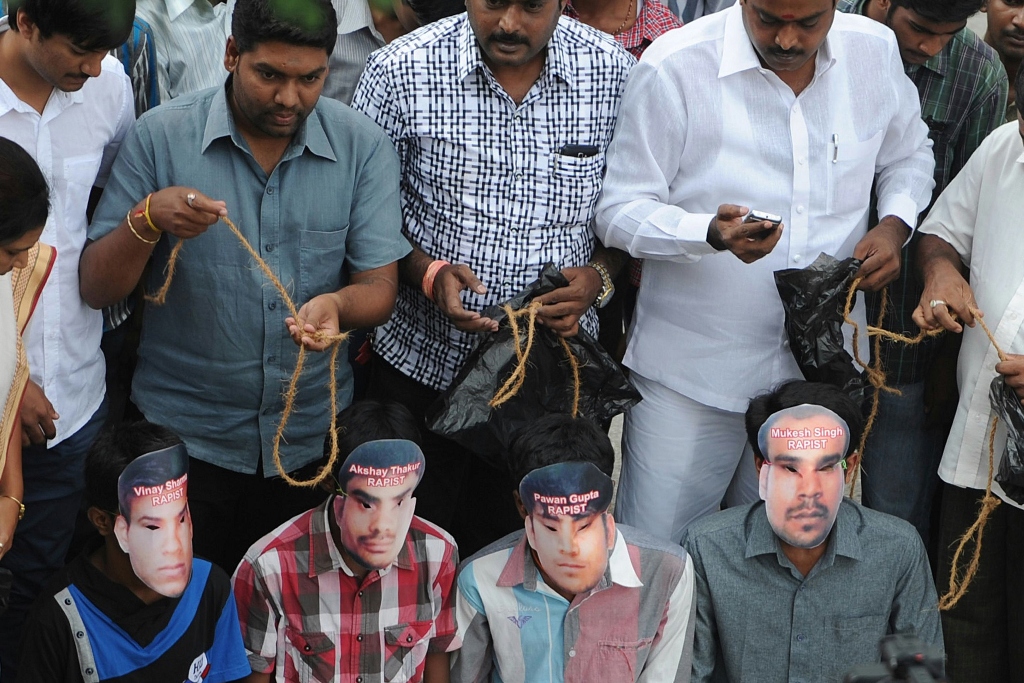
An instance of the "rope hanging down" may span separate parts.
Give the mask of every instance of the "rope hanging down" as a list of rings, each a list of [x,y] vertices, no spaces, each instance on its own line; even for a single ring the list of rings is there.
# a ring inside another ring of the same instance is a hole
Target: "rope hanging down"
[[[518,362],[512,373],[501,387],[496,392],[488,404],[492,408],[497,408],[515,396],[521,388],[525,380],[528,358],[532,350],[535,336],[537,314],[541,304],[533,300],[528,306],[515,311],[507,304],[502,307],[509,321]],[[560,344],[565,352],[573,372],[573,391],[574,389],[571,417],[576,418],[578,414],[580,397],[580,378],[579,363],[565,338],[559,337]],[[526,339],[524,345],[519,327],[521,318],[526,318]]]
[[[273,441],[273,462],[281,477],[291,486],[311,488],[317,486],[333,472],[338,460],[338,446],[336,430],[337,402],[337,384],[336,373],[338,356],[342,343],[349,337],[348,333],[330,335],[319,330],[310,336],[314,341],[332,346],[329,368],[330,376],[329,385],[331,417],[329,435],[331,449],[328,463],[313,479],[303,481],[293,478],[285,470],[281,461],[280,446],[287,423],[293,410],[298,387],[298,381],[304,367],[306,348],[300,343],[295,367],[286,390],[283,395],[284,403],[281,417]],[[220,217],[257,264],[267,278],[277,289],[292,318],[299,320],[298,311],[284,286],[233,222],[228,217]],[[176,266],[184,241],[179,239],[171,251],[165,271],[166,275],[165,281],[156,294],[145,296],[146,300],[156,305],[164,305],[173,278]]]
[[[991,493],[994,476],[995,440],[998,417],[994,415],[990,423],[989,446],[989,470],[985,493],[982,499],[977,519],[958,541],[957,548],[952,559],[948,591],[939,599],[939,610],[946,611],[953,608],[964,595],[977,572],[981,556],[983,531],[992,512],[1002,501]],[[866,442],[877,415],[881,391],[901,395],[899,391],[887,385],[884,371],[881,365],[880,342],[882,338],[908,345],[920,344],[925,338],[944,333],[942,329],[923,331],[912,338],[883,329],[882,325],[888,304],[887,290],[882,290],[879,316],[876,326],[867,326],[868,335],[874,338],[875,363],[870,367],[859,355],[858,342],[859,326],[850,316],[854,297],[861,279],[857,278],[851,285],[843,312],[844,321],[853,327],[853,341],[854,359],[866,373],[869,382],[874,388],[871,409],[863,431],[858,450],[862,459]],[[1006,354],[1000,347],[982,318],[979,310],[972,307],[971,312],[996,350],[1001,361],[1007,360]],[[967,545],[973,538],[976,542],[970,562],[961,580],[958,568],[961,558]],[[860,468],[859,462],[851,483],[851,496],[858,479]]]

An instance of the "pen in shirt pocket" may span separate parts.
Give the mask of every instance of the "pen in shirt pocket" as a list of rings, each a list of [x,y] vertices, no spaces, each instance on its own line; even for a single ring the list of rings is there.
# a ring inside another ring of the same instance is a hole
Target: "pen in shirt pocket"
[[[833,133],[832,136],[833,152],[832,163],[836,164],[838,160],[838,147],[839,137],[837,133]]]

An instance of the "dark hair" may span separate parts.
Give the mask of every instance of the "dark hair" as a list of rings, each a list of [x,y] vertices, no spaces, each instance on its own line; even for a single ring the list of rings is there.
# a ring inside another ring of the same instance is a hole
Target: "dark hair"
[[[26,233],[41,227],[45,224],[50,209],[49,190],[46,180],[34,159],[21,146],[6,138],[0,137],[0,245],[17,239]]]
[[[413,12],[422,26],[466,11],[465,0],[402,0]]]
[[[391,401],[367,400],[356,401],[340,412],[336,420],[336,433],[338,438],[339,454],[337,467],[340,467],[355,448],[364,443],[371,441],[391,439],[401,439],[411,441],[422,447],[421,434],[416,420],[411,413],[404,405]],[[324,441],[324,456],[330,455],[330,433]]]
[[[891,0],[891,5],[888,14],[890,18],[899,6],[915,13],[925,20],[941,23],[952,23],[964,21],[981,10],[987,0]]]
[[[182,443],[181,439],[167,428],[143,420],[114,425],[103,431],[89,449],[85,464],[85,499],[88,506],[115,513],[119,508],[118,479],[128,464],[143,455]]]
[[[508,448],[508,466],[514,485],[518,486],[526,475],[536,469],[561,462],[590,462],[610,478],[613,474],[614,464],[614,449],[606,433],[586,418],[574,418],[565,414],[549,414],[520,430],[513,438]]]
[[[255,49],[258,44],[269,41],[277,41],[292,45],[321,48],[330,56],[334,49],[337,37],[337,15],[330,0],[238,0],[233,12],[231,29],[239,54]]]
[[[824,407],[834,412],[846,422],[850,432],[846,455],[849,456],[859,443],[863,427],[863,416],[859,405],[843,391],[829,384],[807,382],[802,380],[794,380],[782,384],[767,393],[758,396],[751,400],[745,415],[745,426],[748,440],[757,458],[766,459],[758,444],[758,433],[762,425],[776,412],[804,404],[817,405]]]
[[[66,36],[79,48],[87,50],[111,50],[123,44],[131,34],[136,8],[136,0],[7,0],[11,29],[17,31],[17,12],[25,12],[39,30],[43,38],[48,38],[55,34]]]

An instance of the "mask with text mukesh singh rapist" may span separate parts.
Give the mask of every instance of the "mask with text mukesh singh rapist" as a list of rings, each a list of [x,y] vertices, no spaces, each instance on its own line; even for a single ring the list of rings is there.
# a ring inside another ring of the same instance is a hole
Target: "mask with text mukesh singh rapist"
[[[118,480],[119,514],[115,521],[115,535],[122,550],[128,554],[133,571],[143,583],[156,592],[167,597],[179,597],[184,591],[191,577],[193,556],[192,545],[192,527],[187,497],[188,455],[183,444],[139,456],[125,468]]]
[[[851,439],[848,425],[840,416],[823,406],[804,404],[773,413],[758,432],[758,444],[765,461],[760,471],[759,490],[770,523],[777,536],[792,546],[808,549],[817,547],[827,539],[835,521],[844,493],[847,450]]]

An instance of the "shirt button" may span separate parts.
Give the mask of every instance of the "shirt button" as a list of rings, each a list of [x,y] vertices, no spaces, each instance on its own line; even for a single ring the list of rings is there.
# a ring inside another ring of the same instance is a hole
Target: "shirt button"
[[[268,309],[271,310],[275,310],[276,308],[276,302],[270,302],[268,305]]]
[[[803,642],[805,638],[806,637],[802,634],[798,634],[797,639],[799,642]]]
[[[306,644],[303,649],[303,650],[307,652],[311,651],[311,646],[307,644]]]
[[[569,656],[571,657],[575,657],[576,655],[576,651],[573,649],[569,651]]]
[[[802,166],[805,162],[805,157],[802,157],[802,156],[798,158],[798,164]]]
[[[358,683],[362,683],[363,681],[363,677],[360,676],[356,678],[356,682]]]
[[[85,635],[83,631],[79,631],[76,633],[76,637],[80,639],[84,637]]]
[[[70,598],[66,598],[64,602],[65,604],[70,606],[72,604],[72,600]]]
[[[87,668],[86,670],[86,674],[91,676],[94,672],[94,669],[90,668]]]
[[[361,635],[357,635],[356,640],[360,642],[363,640],[363,636],[360,634]]]
[[[799,254],[795,254],[793,257],[793,261],[797,263],[799,263],[801,260],[801,255]]]
[[[274,192],[274,188],[272,187],[268,187],[267,189],[267,193],[268,195],[272,195]]]
[[[406,641],[411,643],[413,639],[412,636],[407,636]]]
[[[273,244],[269,244],[265,246],[265,251],[269,253],[274,251],[275,247]]]
[[[262,413],[264,416],[270,415],[272,412],[273,411],[269,408],[267,408],[263,410]]]
[[[364,596],[363,595],[363,591],[359,591],[357,595],[360,597]]]
[[[798,205],[796,209],[798,214],[802,214],[804,212],[805,208],[803,205]]]
[[[268,357],[267,362],[271,364],[275,362],[276,360],[276,356],[272,356],[274,355]]]
[[[515,176],[514,176],[516,180],[521,180],[522,178],[522,173],[516,173]]]

